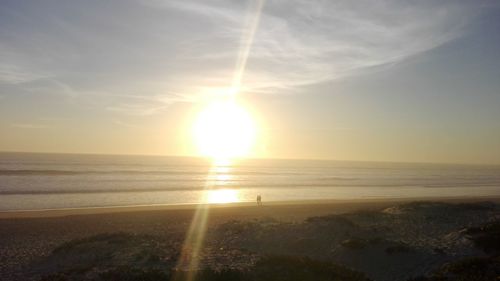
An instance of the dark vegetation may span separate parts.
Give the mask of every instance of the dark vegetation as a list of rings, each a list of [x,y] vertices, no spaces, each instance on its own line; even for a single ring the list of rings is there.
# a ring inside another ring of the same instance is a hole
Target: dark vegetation
[[[471,239],[477,247],[481,249],[485,252],[489,254],[500,254],[500,221],[488,223],[479,227],[474,227],[468,228],[465,232],[469,239]]]
[[[196,280],[205,281],[239,280],[243,281],[328,280],[368,280],[366,276],[376,280],[392,280],[437,281],[466,280],[475,281],[500,280],[500,222],[496,220],[497,206],[488,203],[466,204],[451,204],[418,202],[396,206],[388,211],[368,211],[308,218],[302,222],[284,222],[269,218],[245,221],[229,221],[207,231],[205,259],[196,275]],[[188,272],[175,270],[181,244],[159,236],[124,233],[106,233],[64,243],[53,250],[52,254],[32,265],[30,276],[41,281],[88,280],[102,281],[163,280],[183,280]],[[425,272],[418,269],[420,265],[432,263]],[[426,275],[410,279],[419,274]]]
[[[401,253],[408,253],[412,251],[412,248],[407,245],[403,243],[399,243],[398,245],[391,246],[386,248],[385,251],[387,254],[391,255]]]
[[[377,237],[368,239],[358,238],[359,237],[354,237],[341,241],[340,245],[346,248],[354,250],[359,249],[363,249],[371,246],[378,245],[382,243],[386,243],[389,242],[382,238]],[[387,249],[392,248],[399,247],[399,243],[397,246],[388,247]]]
[[[201,281],[312,281],[370,281],[363,274],[333,263],[317,261],[306,258],[279,256],[268,256],[262,258],[253,266],[247,270],[223,270],[217,271],[210,269],[204,269],[196,272],[194,280]],[[178,281],[185,280],[189,272],[185,272],[172,270],[146,269],[122,266],[107,270],[92,278],[88,278],[84,280],[107,281],[145,281],[168,280]],[[78,276],[70,273],[61,272],[44,276],[39,281],[58,281],[81,280],[82,276]]]
[[[427,277],[423,277],[414,278],[408,281],[492,281],[499,280],[500,274],[500,257],[496,256],[497,257],[478,257],[466,258],[446,264]]]
[[[115,269],[125,275],[142,277],[129,280],[156,280],[165,273],[165,269],[173,266],[177,259],[178,253],[171,250],[174,246],[158,237],[146,235],[137,235],[126,233],[105,233],[85,238],[73,240],[65,243],[54,249],[51,255],[31,267],[31,274],[45,276],[40,280],[102,280],[99,276],[110,269]],[[111,272],[109,276],[114,276]]]
[[[176,258],[164,258],[169,251],[161,249],[162,244],[157,237],[124,233],[106,233],[64,243],[53,250],[52,255],[34,267],[34,271],[42,275],[39,281],[58,281],[81,280],[110,281],[142,281],[165,280],[184,280],[188,272],[174,270]],[[253,265],[244,269],[226,269],[218,270],[206,268],[196,272],[196,280],[205,281],[220,281],[233,280],[237,281],[270,280],[276,281],[283,280],[319,280],[343,280],[348,281],[369,280],[363,274],[331,262],[319,261],[304,257],[276,256],[264,256]]]
[[[500,222],[495,221],[476,227],[471,227],[464,230],[465,235],[468,239],[472,240],[475,246],[483,251],[488,255],[485,256],[473,257],[469,257],[450,262],[445,264],[428,276],[412,279],[412,281],[487,281],[500,280]]]

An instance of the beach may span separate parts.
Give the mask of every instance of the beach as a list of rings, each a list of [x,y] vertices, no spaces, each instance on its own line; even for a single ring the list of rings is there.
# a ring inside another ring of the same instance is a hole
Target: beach
[[[243,270],[249,268],[262,257],[268,255],[306,256],[315,260],[326,260],[341,264],[365,274],[373,280],[403,280],[428,273],[449,261],[469,256],[485,256],[485,251],[473,246],[474,242],[463,233],[464,229],[498,221],[500,197],[485,198],[427,198],[407,199],[337,200],[265,203],[260,207],[250,203],[236,204],[215,204],[203,209],[207,212],[206,232],[202,249],[200,268]],[[68,252],[61,256],[57,250],[68,243],[79,243],[100,235],[125,235],[121,239],[140,239],[142,246],[132,245],[131,253],[121,253],[124,257],[101,266],[96,265],[74,276],[78,280],[99,280],[92,277],[104,270],[129,263],[126,257],[136,254],[139,248],[154,252],[159,264],[167,268],[176,266],[189,228],[197,209],[197,205],[165,206],[79,209],[5,212],[0,213],[0,232],[1,272],[2,280],[39,280],[43,276],[58,273],[71,265],[88,262],[83,248],[75,252]],[[92,244],[95,251],[104,250],[99,244]],[[394,265],[390,271],[380,269],[390,264]],[[78,261],[64,264],[69,257]],[[145,264],[158,266],[154,261]],[[132,263],[140,266],[143,261]],[[151,243],[158,245],[151,249]]]
[[[7,1],[0,2],[0,281],[462,281],[500,281],[500,78],[499,50],[500,1],[303,1],[229,0],[123,1]]]

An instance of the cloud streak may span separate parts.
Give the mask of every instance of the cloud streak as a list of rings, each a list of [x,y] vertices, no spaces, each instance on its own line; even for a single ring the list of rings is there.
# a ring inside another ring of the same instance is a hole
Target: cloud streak
[[[460,36],[468,22],[476,15],[480,7],[478,4],[419,2],[415,5],[406,4],[401,1],[267,1],[262,14],[259,28],[254,39],[243,83],[250,89],[263,89],[267,88],[288,89],[301,85],[312,84],[355,74],[363,69],[398,62],[415,55],[435,48]],[[216,9],[212,3],[203,1],[196,4],[189,2],[175,2],[172,7],[213,19],[215,27],[212,35],[213,41],[237,40],[244,29],[240,24],[246,10],[239,7],[229,9],[227,4]],[[226,50],[214,50],[204,57],[218,61],[236,54]]]
[[[83,100],[88,96],[104,108],[120,114],[145,115],[161,112],[175,101],[196,101],[232,85],[240,53],[246,47],[241,35],[251,33],[251,12],[256,9],[253,1],[161,1],[157,0],[125,1],[83,1],[72,4],[41,4],[35,1],[28,5],[20,5],[15,1],[3,5],[0,17],[0,89],[14,87],[25,92],[52,94],[56,93]],[[351,76],[370,68],[399,62],[438,47],[462,35],[465,28],[484,7],[476,2],[438,1],[338,1],[268,0],[262,8],[258,27],[255,31],[241,81],[241,90],[246,92],[289,93],[298,87]],[[11,93],[0,92],[4,96]]]
[[[48,128],[48,126],[43,124],[39,124],[23,123],[13,123],[15,124],[11,124],[11,127],[23,129],[43,129]]]

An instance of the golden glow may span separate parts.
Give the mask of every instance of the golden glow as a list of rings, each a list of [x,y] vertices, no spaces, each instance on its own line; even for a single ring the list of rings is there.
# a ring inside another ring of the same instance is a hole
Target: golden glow
[[[256,127],[253,118],[246,109],[231,99],[212,102],[207,105],[198,115],[193,128],[193,138],[200,154],[214,158],[218,162],[227,162],[230,158],[248,156],[252,149],[256,136]]]
[[[236,94],[241,87],[241,83],[253,38],[257,29],[264,0],[258,0],[252,15],[249,19],[250,32],[243,35],[243,39],[230,93],[231,99],[219,102],[213,102],[200,112],[193,128],[194,139],[200,153],[204,155],[213,157],[215,165],[207,177],[205,189],[208,203],[226,203],[239,201],[237,190],[221,189],[211,189],[216,185],[229,179],[223,174],[229,171],[230,157],[245,156],[250,153],[256,137],[256,127],[252,118],[248,111],[233,101]],[[187,276],[174,276],[174,280],[182,280],[193,281],[199,268],[200,256],[204,241],[209,215],[209,204],[200,204],[196,211],[186,237],[176,269],[180,272],[187,270]],[[215,181],[209,180],[213,174],[218,175],[220,172],[223,177]]]
[[[207,203],[215,204],[219,204],[230,203],[239,202],[239,195],[237,190],[229,189],[221,189],[217,190],[209,190],[208,192],[207,199]]]

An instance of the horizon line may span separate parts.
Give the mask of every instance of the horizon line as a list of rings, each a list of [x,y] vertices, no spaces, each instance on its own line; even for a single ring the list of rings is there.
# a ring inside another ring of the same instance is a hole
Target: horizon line
[[[470,166],[500,166],[500,163],[476,163],[454,162],[435,162],[413,161],[394,161],[372,160],[337,159],[323,158],[296,158],[274,157],[236,157],[233,159],[258,160],[284,160],[307,161],[341,162],[373,163],[396,164],[407,164],[430,165],[447,165]],[[133,153],[129,154],[123,153],[111,153],[89,152],[54,152],[32,151],[8,151],[0,150],[0,154],[58,154],[63,155],[104,156],[123,156],[162,157],[185,158],[193,158],[210,160],[211,157],[191,155],[179,155],[157,154],[149,154]]]

